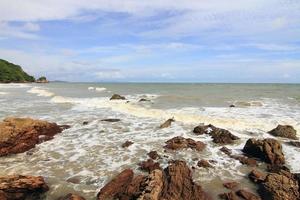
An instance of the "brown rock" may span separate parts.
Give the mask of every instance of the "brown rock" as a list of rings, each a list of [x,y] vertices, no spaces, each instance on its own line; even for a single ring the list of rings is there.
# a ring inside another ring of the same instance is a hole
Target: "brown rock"
[[[232,154],[232,150],[224,146],[221,148],[220,147],[220,151],[221,151],[226,154],[230,156]]]
[[[50,123],[45,121],[39,120],[35,120],[28,118],[6,118],[0,124],[0,156],[5,156],[11,154],[22,153],[31,149],[35,147],[35,145],[40,143],[44,141],[52,139],[54,135],[61,132],[69,126],[60,126],[54,123]]]
[[[285,162],[284,154],[283,154],[281,145],[278,141],[274,139],[270,139],[258,140],[252,138],[247,141],[243,149],[243,152],[249,155],[260,159],[265,162],[269,163],[273,165],[283,165]]]
[[[6,197],[4,198],[0,198],[6,200],[28,199],[26,198],[38,199],[41,194],[45,193],[49,189],[42,176],[33,177],[35,176],[29,176],[14,175],[10,176],[0,177],[0,197]]]
[[[268,132],[269,133],[274,136],[279,137],[281,137],[293,139],[298,139],[296,135],[297,133],[295,129],[292,126],[288,125],[278,125],[276,128]]]
[[[259,192],[262,198],[262,199],[279,200],[295,200],[299,199],[299,189],[298,182],[295,180],[286,176],[278,174],[272,173],[270,173],[266,178],[265,180],[260,186]]]
[[[237,190],[236,194],[246,200],[261,200],[261,198],[254,194],[245,190],[242,189],[238,191]]]
[[[249,165],[249,166],[253,167],[257,166],[257,161],[255,159],[246,157],[245,156],[237,155],[231,155],[230,157],[235,159],[239,161],[240,161],[241,164]]]
[[[161,169],[160,164],[157,162],[155,162],[151,159],[146,160],[148,161],[144,161],[140,163],[139,162],[140,169],[144,171],[150,172],[156,169]]]
[[[213,166],[207,161],[203,159],[199,161],[198,161],[197,165],[198,167],[209,168],[213,168]]]
[[[157,158],[161,158],[160,157],[157,152],[158,151],[151,151],[147,154],[151,159],[156,160]]]
[[[286,143],[292,146],[294,146],[300,148],[300,142],[298,141],[290,141]]]
[[[160,126],[161,129],[164,128],[170,127],[173,121],[174,122],[175,122],[174,118],[171,118],[167,120],[162,124]]]
[[[126,100],[126,98],[125,97],[118,94],[113,94],[113,96],[109,99],[112,100]]]
[[[138,199],[141,200],[157,200],[162,199],[161,197],[164,184],[164,178],[163,173],[161,170],[155,169],[157,170],[153,170],[145,180],[144,189],[142,193]]]
[[[69,193],[70,194],[65,195],[67,196],[61,197],[58,199],[56,200],[84,200],[86,199],[80,196],[75,194]]]
[[[122,148],[125,148],[130,146],[135,143],[131,142],[133,141],[126,141],[126,142],[122,144]]]
[[[108,119],[103,119],[100,121],[109,122],[118,122],[122,120],[118,119],[115,119],[112,118]]]
[[[129,198],[130,199],[136,199],[141,195],[143,191],[142,191],[145,186],[146,179],[147,177],[142,175],[138,175],[133,178],[131,182],[128,186],[126,190],[125,194],[122,195],[124,199],[126,199],[125,197]]]
[[[238,196],[233,192],[232,191],[228,193],[219,194],[219,196],[221,199],[228,200],[239,200]]]
[[[223,183],[223,186],[228,189],[232,190],[238,187],[239,183],[232,181],[234,182],[229,182]]]
[[[80,182],[80,178],[75,176],[73,177],[71,177],[66,180],[67,182],[75,184],[79,184]]]
[[[264,181],[266,178],[266,174],[264,174],[264,173],[257,170],[258,169],[253,169],[248,176],[250,180],[251,180],[255,183],[259,183],[264,182]]]
[[[206,146],[203,142],[199,141],[196,141],[192,139],[188,138],[187,139],[183,137],[179,136],[177,137],[175,137],[167,141],[165,146],[163,146],[167,149],[176,150],[180,149],[189,148],[194,149],[198,151],[202,151],[205,147]]]
[[[147,102],[151,100],[143,98],[142,98],[138,101],[141,102]]]
[[[123,171],[113,179],[104,186],[100,191],[97,196],[97,199],[100,200],[105,200],[116,199],[126,191],[128,186],[131,182],[133,178],[134,174],[132,170],[130,169],[126,169]]]

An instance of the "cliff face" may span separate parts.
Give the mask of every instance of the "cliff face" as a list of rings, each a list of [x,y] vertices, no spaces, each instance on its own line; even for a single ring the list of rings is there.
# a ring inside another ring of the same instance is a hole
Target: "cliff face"
[[[34,77],[29,75],[25,72],[23,70],[20,66],[14,64],[2,59],[0,59],[0,83],[10,83],[14,82],[19,83],[30,82],[34,82],[35,80],[35,78]]]

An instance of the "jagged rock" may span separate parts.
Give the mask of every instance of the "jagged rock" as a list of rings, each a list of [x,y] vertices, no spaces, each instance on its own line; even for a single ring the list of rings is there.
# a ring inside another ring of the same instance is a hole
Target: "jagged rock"
[[[113,94],[113,96],[109,99],[112,100],[126,100],[126,98],[125,97],[118,94]]]
[[[156,169],[161,169],[160,164],[157,162],[155,162],[151,159],[146,160],[148,161],[144,161],[140,163],[139,162],[140,169],[144,171],[150,172]]]
[[[264,181],[266,178],[266,174],[264,174],[264,173],[257,170],[258,169],[253,169],[249,174],[248,176],[250,180],[254,182],[255,183],[259,183],[264,182]]]
[[[103,119],[100,121],[111,122],[117,122],[122,121],[120,119],[116,119],[110,118],[112,119]]]
[[[242,164],[248,165],[253,167],[257,166],[257,161],[255,159],[246,157],[245,156],[237,155],[230,155],[230,157],[235,159],[237,160]]]
[[[126,141],[126,142],[122,144],[122,148],[126,148],[132,145],[133,144],[135,143],[131,141]]]
[[[167,120],[162,124],[161,124],[159,128],[162,128],[160,129],[165,128],[166,128],[171,126],[172,122],[175,122],[174,118],[171,118]]]
[[[90,123],[87,121],[85,121],[81,124],[84,125],[88,125]]]
[[[298,141],[291,141],[287,142],[288,145],[292,145],[292,146],[300,148],[300,142]]]
[[[251,156],[258,158],[267,163],[269,163],[273,165],[283,165],[285,162],[284,154],[283,154],[281,145],[277,140],[268,138],[269,139],[257,140],[252,138],[247,141],[243,149],[243,152]]]
[[[240,139],[227,130],[219,128],[216,127],[210,124],[210,125],[203,126],[201,125],[194,128],[193,132],[198,135],[203,134],[208,134],[213,138],[213,142],[219,144],[232,144],[234,141]]]
[[[8,176],[0,177],[0,197],[4,197],[0,199],[3,200],[21,200],[29,198],[36,199],[38,199],[41,194],[45,193],[49,189],[46,183],[45,182],[43,177],[39,176],[36,177],[34,176],[33,176],[11,175],[13,176]]]
[[[232,190],[238,187],[239,183],[232,181],[234,182],[229,182],[223,183],[223,186],[228,189]]]
[[[278,125],[276,128],[268,132],[269,133],[274,136],[279,137],[281,137],[293,139],[298,139],[296,135],[297,133],[295,129],[292,126],[288,125]]]
[[[239,200],[238,196],[233,192],[232,191],[228,193],[219,194],[219,196],[221,199],[228,200]]]
[[[242,190],[238,190],[236,193],[236,194],[246,200],[261,200],[261,198],[254,194],[248,191],[241,189]]]
[[[221,148],[220,147],[220,151],[221,151],[229,156],[232,154],[232,150],[224,146]]]
[[[31,149],[35,147],[35,145],[47,140],[49,140],[53,138],[55,134],[62,132],[64,129],[70,126],[60,126],[55,123],[51,123],[44,121],[40,120],[36,120],[28,118],[6,118],[0,124],[0,156],[5,156],[11,154],[22,153]]]
[[[147,154],[151,159],[155,160],[161,157],[160,156],[157,152],[158,151],[151,151]]]
[[[207,161],[203,159],[199,161],[198,161],[197,165],[198,167],[209,168],[213,168],[213,166]]]
[[[128,186],[128,184],[130,184],[133,178],[134,174],[132,170],[130,169],[126,169],[123,171],[113,179],[104,186],[100,191],[97,196],[97,199],[100,200],[104,200],[117,199],[121,196],[120,195],[124,194]]]
[[[266,178],[264,182],[260,184],[259,192],[262,198],[262,199],[273,200],[295,200],[299,199],[299,189],[298,182],[292,178],[290,178],[284,175],[274,173],[270,173]]]
[[[65,195],[67,196],[61,197],[58,199],[56,200],[84,200],[86,199],[80,196],[75,194],[69,193],[70,194]]]
[[[141,200],[157,200],[161,199],[162,192],[165,180],[164,179],[163,173],[162,171],[157,169],[158,170],[153,170],[145,180],[144,189],[142,193],[138,199]]]
[[[143,98],[142,98],[138,101],[141,102],[149,102],[151,100]]]
[[[165,146],[163,146],[167,149],[176,150],[187,148],[189,148],[194,149],[198,151],[202,151],[205,147],[206,146],[203,142],[199,141],[196,141],[192,139],[188,138],[187,139],[183,137],[179,136],[177,137],[175,137],[167,141]]]

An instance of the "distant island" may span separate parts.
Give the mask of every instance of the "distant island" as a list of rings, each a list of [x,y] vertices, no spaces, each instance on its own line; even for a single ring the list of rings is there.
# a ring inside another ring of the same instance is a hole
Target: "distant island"
[[[43,76],[36,80],[35,80],[34,76],[32,76],[28,74],[23,70],[21,66],[14,64],[2,59],[0,59],[0,83],[29,83],[33,82],[42,83],[48,83],[49,81]]]

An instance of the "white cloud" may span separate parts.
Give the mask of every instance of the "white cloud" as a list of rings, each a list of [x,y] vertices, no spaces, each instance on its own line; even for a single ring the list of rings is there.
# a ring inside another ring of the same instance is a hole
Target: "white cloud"
[[[40,37],[35,33],[33,32],[39,31],[39,26],[38,24],[30,23],[26,23],[20,26],[21,25],[11,25],[10,23],[6,22],[1,22],[0,20],[0,37],[8,38],[10,37],[26,39],[39,39]]]

